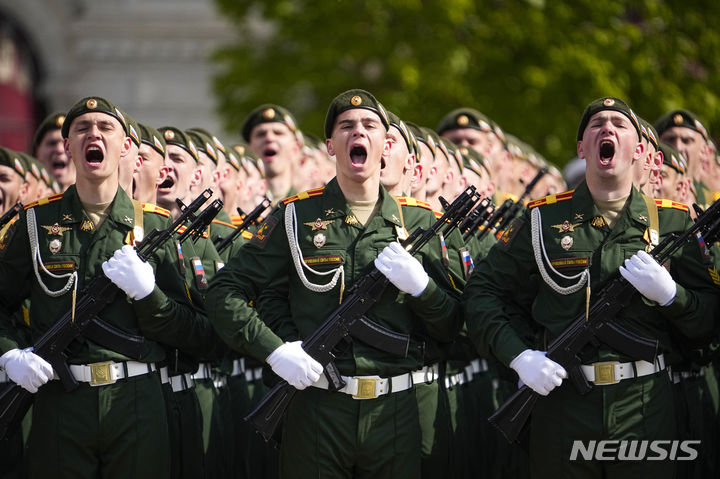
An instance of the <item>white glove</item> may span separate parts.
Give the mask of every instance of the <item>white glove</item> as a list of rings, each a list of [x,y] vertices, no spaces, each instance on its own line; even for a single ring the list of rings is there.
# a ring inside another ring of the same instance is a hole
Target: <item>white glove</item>
[[[10,379],[31,393],[36,393],[38,388],[50,380],[54,374],[52,367],[46,360],[33,352],[33,347],[23,349],[11,349],[0,357],[0,368],[4,369]]]
[[[415,297],[420,296],[427,286],[429,282],[429,278],[420,262],[407,252],[400,243],[394,242],[386,246],[374,261],[375,266],[384,275],[400,290]]]
[[[528,349],[522,352],[510,363],[510,367],[518,373],[521,382],[525,384],[539,394],[545,396],[557,386],[561,386],[563,378],[567,378],[567,374],[564,368],[557,363],[546,357],[546,352]]]
[[[301,341],[287,342],[280,346],[267,357],[266,361],[271,367],[274,372],[298,390],[304,389],[318,380],[323,371],[322,365],[305,352],[301,345]]]
[[[102,268],[106,276],[129,296],[135,300],[143,299],[153,291],[155,284],[155,279],[153,270],[150,264],[140,259],[132,246],[128,245],[124,245],[121,249],[116,250],[112,258],[102,264]]]
[[[674,301],[677,289],[676,285],[669,272],[650,255],[641,249],[638,253],[625,261],[624,266],[620,266],[619,270],[621,275],[630,283],[646,298],[656,302],[662,306],[666,306],[670,304]]]

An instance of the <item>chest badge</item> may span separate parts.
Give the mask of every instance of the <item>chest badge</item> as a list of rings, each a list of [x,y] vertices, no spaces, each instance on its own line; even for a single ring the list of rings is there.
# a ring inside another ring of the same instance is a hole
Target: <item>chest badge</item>
[[[553,228],[557,228],[559,233],[569,232],[573,232],[575,227],[580,225],[580,223],[577,223],[571,224],[567,219],[560,224],[556,225],[552,225]]]
[[[59,252],[62,246],[62,242],[58,239],[53,239],[49,244],[49,249],[52,254],[55,254]]]
[[[560,244],[563,249],[568,250],[572,247],[573,243],[574,242],[572,237],[565,235],[561,240]]]
[[[359,221],[356,216],[352,215],[348,215],[345,219],[345,223],[349,225],[355,225],[359,224]]]
[[[325,235],[321,233],[318,233],[313,237],[313,241],[314,245],[318,248],[320,248],[325,245],[326,239]]]
[[[92,221],[88,220],[83,220],[80,227],[81,231],[85,231],[88,232],[93,230],[94,228],[94,224]]]
[[[58,224],[59,223],[54,223],[54,224],[50,226],[40,225],[51,235],[62,236],[62,234],[66,231],[71,230],[71,228],[69,227],[63,227]]]
[[[312,231],[321,230],[325,230],[327,229],[327,225],[332,223],[335,221],[333,220],[322,220],[321,218],[317,218],[314,222],[309,222],[303,223],[307,226],[308,226],[312,227]]]

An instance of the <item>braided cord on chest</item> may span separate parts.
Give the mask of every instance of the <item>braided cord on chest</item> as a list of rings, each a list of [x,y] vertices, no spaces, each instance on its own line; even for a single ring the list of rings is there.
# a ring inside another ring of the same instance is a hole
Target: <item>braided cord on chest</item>
[[[77,291],[77,282],[78,276],[77,271],[60,275],[52,273],[46,269],[42,260],[39,249],[39,244],[36,220],[35,213],[33,208],[27,209],[27,225],[33,268],[38,283],[47,295],[53,297],[58,297],[64,294],[74,287],[74,290]],[[50,290],[44,283],[40,275],[38,265],[42,268],[43,272],[49,276],[56,279],[61,279],[68,278],[64,287],[55,291]]]

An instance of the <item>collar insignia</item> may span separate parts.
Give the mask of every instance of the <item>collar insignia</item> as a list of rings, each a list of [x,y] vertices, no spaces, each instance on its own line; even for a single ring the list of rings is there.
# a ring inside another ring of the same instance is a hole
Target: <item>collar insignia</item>
[[[643,215],[639,215],[638,218],[640,221],[647,222],[647,218]]]
[[[607,224],[603,216],[596,216],[598,217],[594,217],[591,223],[592,226],[597,228],[601,228],[605,226]]]
[[[72,215],[70,214],[63,214],[63,221],[72,222],[73,220]]]
[[[574,215],[574,219],[577,220],[582,221],[583,219],[584,214],[577,213]]]
[[[580,223],[576,223],[572,224],[568,221],[566,219],[563,223],[556,225],[552,225],[553,228],[557,228],[559,233],[569,232],[573,232],[575,227],[580,225]]]
[[[335,221],[333,220],[322,220],[321,218],[317,218],[314,222],[309,222],[303,223],[307,226],[308,226],[312,227],[312,231],[321,230],[325,230],[327,229],[327,225],[332,223]]]
[[[50,226],[40,225],[45,229],[46,229],[49,234],[52,235],[62,236],[62,234],[66,231],[73,229],[69,227],[64,227],[60,226],[57,222]]]
[[[123,219],[124,221],[128,223],[132,223],[132,219],[128,216],[125,216]]]
[[[83,220],[81,224],[80,229],[83,231],[92,231],[94,228],[94,224],[92,221],[88,220]]]
[[[334,209],[332,208],[330,208],[325,210],[325,216],[329,216],[333,214],[334,213]]]
[[[349,225],[355,225],[359,224],[359,221],[356,216],[352,215],[348,215],[345,219],[345,223]]]

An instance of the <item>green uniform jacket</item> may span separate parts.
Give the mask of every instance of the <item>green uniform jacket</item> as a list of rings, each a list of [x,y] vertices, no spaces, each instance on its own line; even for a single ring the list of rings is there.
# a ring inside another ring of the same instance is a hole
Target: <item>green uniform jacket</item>
[[[116,250],[126,244],[135,222],[133,205],[122,189],[118,190],[107,217],[98,228],[88,231],[81,229],[83,222],[88,220],[73,185],[59,198],[33,207],[36,217],[40,257],[46,268],[54,274],[62,274],[77,270],[79,280],[78,293],[95,277],[102,274],[101,264],[111,257]],[[209,326],[198,321],[188,301],[185,285],[177,269],[177,252],[173,250],[172,242],[168,241],[148,260],[154,269],[157,284],[150,295],[138,301],[129,300],[121,290],[99,316],[107,322],[125,331],[168,344],[183,346],[189,339],[203,334]],[[27,227],[27,212],[22,212],[12,231],[3,240],[0,264],[0,349],[4,352],[17,346],[8,327],[11,313],[17,310],[24,299],[30,298],[29,320],[33,342],[61,316],[71,309],[71,290],[57,298],[49,297],[40,286],[33,270]],[[109,360],[127,360],[128,358],[82,338],[70,344],[67,352],[70,363],[78,364]],[[163,229],[170,225],[169,217],[153,212],[144,212],[143,225],[146,235],[154,228]],[[164,349],[154,341],[147,341],[142,360],[150,362],[164,359]],[[67,280],[51,278],[39,267],[39,274],[44,284],[51,290],[60,290]]]
[[[292,259],[284,226],[285,204],[264,222],[252,240],[212,280],[207,304],[209,316],[222,338],[235,349],[245,350],[263,361],[283,341],[265,325],[248,303],[257,298],[269,284],[276,291],[287,291],[287,302],[273,301],[270,306],[280,309],[269,314],[274,318],[285,316],[301,339],[313,332],[339,304],[340,282],[327,293],[311,292],[300,280]],[[295,203],[299,246],[306,263],[317,271],[326,271],[343,265],[346,293],[356,280],[372,269],[374,260],[385,246],[396,239],[404,224],[409,233],[419,226],[429,227],[437,220],[431,210],[402,207],[381,187],[381,209],[364,227],[355,220],[337,183],[334,179],[325,188],[299,194]],[[339,357],[337,363],[341,373],[347,375],[393,375],[416,369],[423,365],[422,334],[428,334],[439,340],[452,340],[460,325],[459,301],[452,293],[446,267],[442,263],[439,241],[436,237],[417,255],[431,279],[425,291],[417,298],[413,298],[390,286],[376,305],[368,311],[368,317],[397,332],[410,333],[414,340],[408,358],[398,358],[356,340]],[[305,270],[306,277],[311,283],[326,284],[331,279]]]
[[[624,209],[612,230],[598,219],[601,215],[594,202],[584,181],[574,192],[556,195],[532,203],[522,216],[514,221],[487,257],[478,264],[465,289],[466,320],[470,335],[481,354],[492,353],[507,365],[526,348],[543,349],[585,310],[585,288],[568,295],[559,294],[549,287],[539,275],[532,248],[530,216],[531,208],[538,203],[542,218],[542,231],[547,257],[557,270],[568,276],[576,274],[589,265],[592,291],[598,291],[608,280],[616,277],[623,262],[649,243],[642,237],[649,225],[649,214],[642,196],[634,188]],[[669,348],[671,331],[677,330],[689,337],[703,336],[712,330],[717,291],[709,272],[715,261],[711,256],[703,257],[699,243],[691,240],[670,258],[667,266],[677,285],[677,294],[672,305],[662,307],[647,300],[637,293],[629,305],[618,314],[616,322],[645,337],[659,339],[662,349]],[[688,213],[680,208],[684,206],[675,203],[675,207],[658,207],[661,240],[670,233],[680,233],[688,229],[692,223]],[[512,327],[510,320],[523,316],[539,334],[540,340],[530,345],[520,337],[525,335]],[[610,359],[628,360],[602,343],[599,351],[593,348],[583,352],[583,362]],[[573,285],[550,272],[551,277],[561,286]]]

